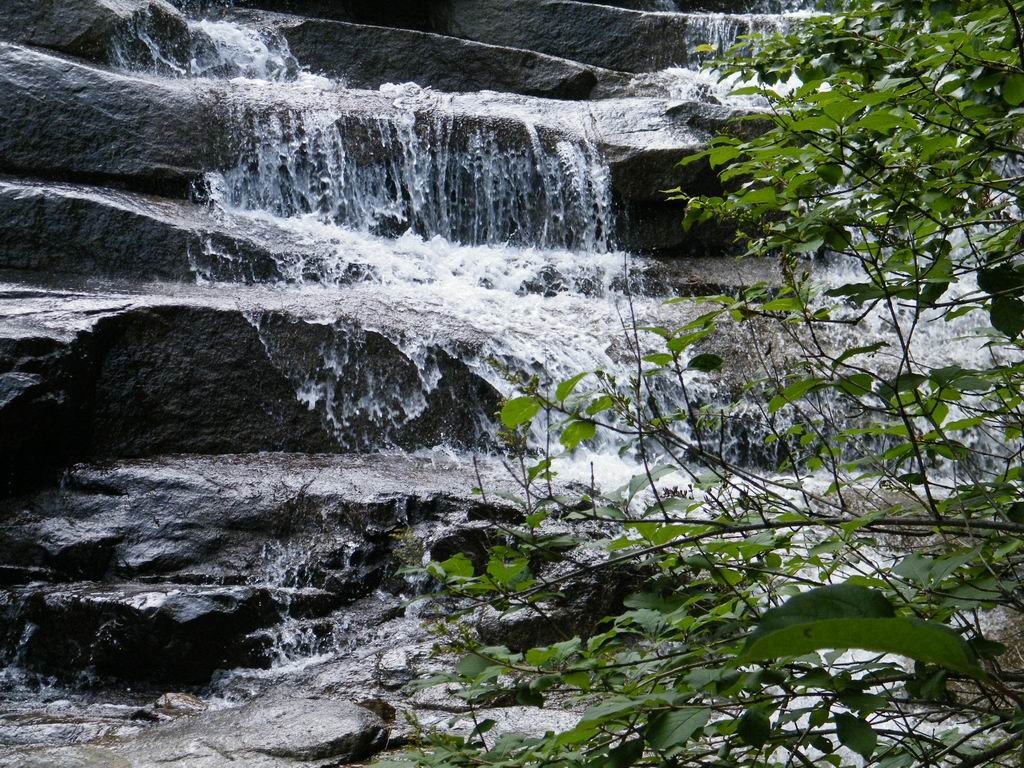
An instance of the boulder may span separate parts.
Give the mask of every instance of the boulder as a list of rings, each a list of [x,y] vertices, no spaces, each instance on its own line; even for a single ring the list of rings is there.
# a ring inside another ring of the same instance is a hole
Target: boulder
[[[229,217],[213,215],[209,206],[88,186],[0,179],[0,268],[153,280],[229,279],[246,282],[286,279],[295,272],[287,268],[305,258],[302,244],[288,241],[283,232],[266,233],[264,238],[255,237],[253,222],[235,226]]]
[[[688,63],[687,20],[683,15],[648,13],[566,0],[447,0],[436,10],[435,23],[439,30],[455,36],[489,43],[533,50],[613,70],[632,72],[651,71]]]
[[[186,20],[174,6],[162,0],[48,0],[41,2],[30,0],[8,0],[0,17],[0,40],[46,48],[100,63],[113,63],[128,56],[141,61],[152,60],[153,50],[142,41],[149,40],[160,47],[161,56],[187,61],[191,35]]]
[[[229,763],[255,768],[274,768],[299,765],[336,766],[363,760],[383,748],[387,742],[387,730],[382,720],[370,710],[346,701],[298,696],[269,695],[238,708],[209,712],[154,727],[115,749],[127,758],[135,768],[220,768]]]
[[[526,50],[491,45],[412,30],[396,29],[314,19],[278,23],[279,29],[288,42],[291,52],[301,64],[315,72],[341,80],[351,87],[376,88],[382,84],[411,82],[443,91],[493,90],[562,99],[586,99],[597,84],[597,76],[593,70],[570,61]]]
[[[97,466],[79,465],[69,469],[60,488],[0,501],[0,536],[5,543],[0,565],[8,567],[12,584],[18,570],[26,584],[43,576],[55,581],[107,578],[216,584],[252,581],[253,574],[262,574],[266,583],[280,588],[328,590],[339,601],[349,601],[373,590],[404,561],[420,562],[422,554],[407,556],[400,550],[425,534],[412,532],[428,523],[432,529],[424,545],[439,553],[478,539],[484,522],[504,509],[474,497],[469,491],[478,481],[471,466],[397,456],[261,454],[245,456],[201,456],[167,457]],[[506,488],[512,481],[488,462],[479,468],[489,487]]]
[[[105,677],[190,684],[206,683],[214,670],[239,666],[260,666],[268,662],[244,640],[251,632],[274,623],[280,615],[280,607],[268,589],[245,587],[220,587],[166,584],[103,586],[91,582],[41,588],[37,586],[8,590],[0,600],[8,632],[3,655],[8,659],[15,651],[22,667],[67,678],[88,670]]]

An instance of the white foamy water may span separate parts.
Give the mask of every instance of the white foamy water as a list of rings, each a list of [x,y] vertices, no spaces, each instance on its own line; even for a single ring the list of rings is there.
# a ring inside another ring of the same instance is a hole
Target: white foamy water
[[[298,63],[289,51],[287,43],[280,34],[255,29],[226,21],[202,20],[189,24],[195,35],[195,40],[187,74],[190,77],[240,77],[276,81],[296,80],[301,71]]]
[[[131,25],[112,41],[110,53],[111,64],[124,69],[175,78],[243,79],[266,82],[299,82],[321,88],[334,88],[340,84],[305,71],[291,53],[284,37],[278,31],[217,19],[187,19],[184,28],[170,27],[150,12],[134,19]]]
[[[598,296],[621,290],[623,269],[630,257],[622,251],[593,252],[505,245],[459,245],[438,234],[425,239],[409,230],[393,238],[379,236],[326,222],[314,213],[281,218],[265,211],[230,209],[236,227],[247,221],[290,232],[299,246],[290,259],[282,257],[278,264],[284,282],[294,285],[344,286],[356,281],[386,285],[435,285],[457,297],[468,287],[491,289],[517,294],[556,292]],[[208,258],[230,258],[210,252]]]
[[[637,370],[623,325],[681,326],[704,310],[686,303],[665,307],[658,297],[629,297],[623,290],[622,270],[631,258],[615,250],[609,164],[592,143],[550,136],[537,129],[526,114],[501,122],[467,123],[446,111],[443,97],[433,101],[435,115],[424,116],[424,92],[413,85],[382,87],[400,114],[354,116],[304,107],[253,122],[254,136],[236,167],[210,178],[213,199],[225,209],[286,228],[309,246],[280,265],[284,289],[327,299],[344,290],[365,308],[357,330],[325,317],[325,339],[313,359],[288,371],[298,399],[345,435],[362,421],[399,427],[421,416],[441,377],[441,359],[447,354],[504,395],[515,389],[492,361],[521,376],[537,375],[549,386],[582,371],[604,370],[624,384]],[[305,77],[281,40],[230,22],[199,21],[191,25],[202,44],[176,75],[191,77],[242,77],[271,82]],[[603,432],[596,440],[556,463],[562,478],[589,484],[592,474],[606,492],[624,484],[643,467],[621,437]],[[764,106],[757,98],[730,95],[737,82],[720,82],[714,73],[677,68],[633,77],[636,92],[657,92],[677,101],[711,101],[752,110]],[[978,330],[978,317],[946,323],[933,319],[916,328],[913,351],[919,365],[940,365],[953,353],[960,364],[980,362],[987,353],[981,341],[964,341]],[[691,41],[724,51],[743,33],[784,30],[800,17],[705,15],[693,18]],[[275,638],[273,650],[279,671],[318,657],[337,639],[325,639],[309,624],[288,620]],[[395,386],[373,366],[363,366],[358,344],[375,333],[394,343],[418,373]],[[752,403],[725,437],[724,452],[735,460],[745,462],[764,436],[761,413]],[[875,312],[856,331],[838,330],[831,342],[839,346],[888,338],[892,320]],[[727,402],[735,393],[735,383],[687,373],[686,384],[698,402]],[[815,276],[829,286],[860,278],[848,264],[833,263]],[[285,358],[265,317],[252,317],[272,358]],[[680,406],[679,392],[667,385],[654,393],[667,411]],[[749,362],[752,350],[734,344],[726,367]],[[493,414],[478,413],[481,434],[494,432]],[[677,473],[659,481],[662,487],[684,484],[686,477]],[[291,585],[291,570],[274,571],[274,581]],[[655,336],[642,334],[641,344],[660,352]],[[544,418],[538,418],[533,436],[543,440]],[[358,399],[339,396],[346,388],[362,391]],[[153,59],[167,58],[156,46]]]
[[[424,114],[410,110],[382,117],[339,114],[331,111],[304,111],[254,120],[255,137],[236,168],[210,177],[216,199],[228,207],[268,211],[283,218],[312,213],[325,222],[339,224],[361,231],[390,234],[412,231],[425,237],[439,236],[466,244],[507,243],[598,252],[608,251],[614,226],[609,171],[593,146],[581,141],[543,139],[531,122],[503,126],[499,135],[495,125],[478,124],[447,111],[443,102]]]

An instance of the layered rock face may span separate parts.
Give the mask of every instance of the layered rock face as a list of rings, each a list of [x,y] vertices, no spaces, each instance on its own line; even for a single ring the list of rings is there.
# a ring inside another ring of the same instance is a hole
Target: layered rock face
[[[354,763],[406,738],[404,712],[441,727],[460,705],[442,693],[409,693],[405,684],[438,666],[425,625],[452,606],[405,607],[431,585],[404,569],[463,553],[478,565],[517,511],[501,499],[518,489],[501,461],[495,416],[514,379],[538,375],[554,381],[594,368],[629,376],[629,343],[617,333],[627,310],[644,326],[681,324],[701,314],[700,305],[663,301],[778,279],[773,264],[735,265],[728,231],[682,231],[679,210],[661,191],[714,192],[717,178],[706,165],[676,166],[722,130],[756,130],[757,104],[732,98],[696,70],[698,44],[727,45],[740,33],[790,24],[774,7],[675,7],[675,3],[556,0],[438,0],[396,3],[259,0],[232,5],[204,0],[14,0],[0,21],[0,538],[0,766],[332,766]],[[521,645],[592,630],[600,614],[615,608],[644,574],[627,572],[608,583],[573,583],[549,609],[557,627],[526,616],[479,615],[470,629],[490,641]],[[494,715],[510,729],[548,728],[517,707]],[[601,460],[619,461],[617,443],[595,444]],[[736,450],[750,452],[750,437],[738,433]]]

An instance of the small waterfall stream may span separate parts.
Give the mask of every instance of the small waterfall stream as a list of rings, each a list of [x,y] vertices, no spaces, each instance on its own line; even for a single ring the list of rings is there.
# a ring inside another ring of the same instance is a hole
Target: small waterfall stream
[[[353,279],[378,302],[395,312],[429,317],[411,332],[371,324],[363,328],[389,337],[419,371],[418,385],[391,390],[374,372],[365,372],[364,389],[378,394],[346,403],[338,391],[353,374],[346,351],[353,340],[335,329],[312,368],[306,359],[290,371],[298,400],[324,416],[348,448],[371,448],[350,435],[349,425],[362,419],[403,425],[420,415],[440,378],[436,362],[438,350],[460,359],[501,392],[510,391],[504,375],[491,363],[526,376],[540,374],[555,382],[584,370],[605,370],[625,379],[632,365],[620,330],[632,312],[641,325],[685,323],[688,309],[661,304],[670,291],[633,295],[622,273],[638,268],[634,257],[615,248],[616,215],[608,162],[591,141],[547,135],[524,110],[518,119],[477,125],[460,118],[449,96],[408,83],[380,86],[395,110],[387,115],[357,115],[310,107],[281,114],[239,116],[248,140],[235,167],[207,177],[212,204],[230,213],[289,228],[334,256],[285,266],[286,290],[315,291],[349,290]],[[269,27],[256,29],[236,20],[190,21],[193,42],[187,67],[165,67],[171,57],[145,34],[139,34],[150,55],[120,55],[119,64],[178,77],[240,77],[266,81],[300,81],[327,89],[338,85],[302,71],[281,35]],[[808,12],[800,2],[754,5],[746,15],[713,12],[690,14],[687,30],[690,45],[706,44],[722,52],[742,35],[785,29]],[[634,75],[629,86],[638,93],[664,95],[679,101],[705,100],[742,108],[758,108],[756,98],[728,96],[731,85],[698,68],[703,54],[691,66]],[[596,462],[607,477],[625,480],[638,468],[615,440],[603,436],[565,465],[565,475],[585,480]],[[736,447],[734,457],[741,460],[760,439],[740,429],[728,438]],[[716,385],[697,375],[687,383],[699,401],[714,401]],[[451,338],[454,326],[481,340],[472,350]],[[272,356],[275,343],[263,317],[252,318]],[[496,428],[488,413],[478,413],[481,434]],[[681,10],[668,0],[659,0],[649,10],[671,12]],[[938,341],[956,330],[934,329]],[[824,282],[842,270],[822,270]]]
[[[190,253],[202,297],[250,286],[277,309],[238,304],[270,365],[284,376],[295,403],[325,424],[341,453],[361,453],[475,469],[470,452],[496,458],[494,398],[514,391],[507,375],[538,376],[549,386],[580,372],[602,370],[624,381],[636,372],[624,329],[628,325],[679,327],[703,312],[698,304],[664,300],[691,294],[677,276],[680,264],[626,251],[617,236],[628,217],[614,174],[635,137],[602,134],[597,103],[578,105],[492,93],[451,95],[410,83],[384,83],[374,91],[357,91],[303,67],[277,26],[252,24],[215,6],[188,19],[186,32],[170,37],[151,17],[143,17],[112,43],[110,65],[148,78],[181,82],[226,81],[255,93],[274,93],[268,109],[230,107],[240,144],[236,161],[207,174],[199,198],[207,215],[259,239],[270,231],[299,246],[275,259],[274,280],[261,280],[236,252],[207,239]],[[305,609],[327,590],[304,570],[309,549],[287,543],[265,546],[244,588],[265,592],[282,619],[259,637],[270,669],[223,669],[201,692],[218,707],[234,704],[265,684],[357,647],[376,631],[412,636],[421,619],[414,609],[382,630],[335,606],[317,615]],[[656,107],[663,115],[695,103],[722,109],[758,109],[757,99],[736,97],[692,56],[687,66],[611,77],[621,113]],[[330,545],[338,571],[354,570],[388,538],[359,516],[379,513],[365,493],[360,501],[321,508],[311,548]],[[806,8],[797,2],[764,0],[742,15],[709,12],[689,15],[688,41],[722,50],[750,31],[786,29]],[[594,476],[607,491],[630,480],[640,463],[621,438],[605,434],[559,463],[560,480],[588,484]],[[756,361],[755,339],[732,332],[717,350],[741,371],[728,381],[687,372],[689,395],[704,404],[731,399]],[[740,409],[723,443],[737,461],[766,465],[774,460]],[[919,329],[921,354],[945,354],[950,342],[973,330],[965,322]],[[426,525],[395,501],[387,510],[417,539],[434,543],[449,531],[422,532]],[[453,390],[462,400],[443,402],[459,418],[426,426],[436,399]],[[816,264],[815,276],[825,284],[845,278],[845,264]],[[395,579],[390,596],[412,597],[425,584]],[[296,345],[290,306],[301,306],[306,344]],[[668,385],[654,393],[670,408],[680,407],[680,391]],[[643,10],[681,12],[676,0],[651,0]],[[729,287],[748,283],[745,266],[729,263],[736,276]],[[363,540],[338,533],[354,517]],[[444,510],[446,494],[436,493],[423,506]],[[4,674],[13,681],[22,670],[16,654]],[[675,145],[653,160],[671,165]],[[336,107],[341,92],[359,109]],[[430,556],[425,545],[408,556],[413,561]],[[298,498],[316,484],[294,482]],[[400,500],[403,477],[386,493]],[[884,318],[866,333],[885,336]],[[964,356],[982,351],[957,344]],[[689,138],[689,125],[670,125]],[[195,535],[202,522],[178,536]]]
[[[401,111],[397,116],[356,118],[325,112],[301,112],[257,122],[250,133],[255,137],[236,168],[210,179],[215,201],[226,207],[265,211],[284,218],[314,213],[321,221],[371,233],[396,235],[409,231],[426,238],[439,237],[462,244],[521,245],[600,252],[608,251],[613,222],[608,173],[593,146],[562,140],[545,142],[530,123],[506,126],[501,136],[489,127],[467,127],[457,122],[442,98],[425,97],[431,115],[424,117],[413,111],[421,94],[417,87],[389,89]]]

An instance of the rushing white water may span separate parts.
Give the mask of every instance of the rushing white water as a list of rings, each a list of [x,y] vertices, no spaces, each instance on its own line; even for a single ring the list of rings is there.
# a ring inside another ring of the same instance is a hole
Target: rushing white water
[[[113,39],[109,55],[111,63],[120,68],[176,78],[213,78],[222,79],[243,78],[278,82],[302,80],[327,84],[326,80],[304,72],[292,54],[284,37],[272,29],[255,27],[217,19],[187,19],[174,23],[150,9],[132,19],[130,24]]]
[[[291,54],[283,37],[270,31],[257,30],[226,21],[202,20],[190,24],[196,36],[188,71],[189,77],[243,77],[276,81],[295,79],[301,71],[298,63]]]
[[[396,117],[353,117],[326,111],[307,111],[268,117],[254,129],[255,139],[236,168],[210,178],[216,200],[229,207],[267,211],[285,217],[312,213],[322,220],[367,232],[394,234],[410,231],[426,237],[440,236],[467,244],[508,243],[599,252],[609,249],[613,220],[608,169],[590,144],[565,140],[545,141],[529,122],[508,127],[508,135],[498,135],[491,126],[477,126],[456,118],[439,105],[427,115],[410,110]]]
[[[679,327],[705,309],[686,304],[663,305],[673,286],[664,283],[654,296],[630,296],[622,270],[638,268],[630,256],[616,251],[609,164],[592,143],[547,135],[527,118],[475,123],[456,117],[441,98],[422,110],[422,90],[408,85],[382,88],[398,109],[386,115],[354,115],[307,107],[248,119],[251,138],[236,167],[208,178],[214,203],[223,210],[290,231],[305,245],[278,264],[282,290],[302,292],[312,305],[344,291],[362,311],[357,322],[324,319],[321,341],[310,350],[292,349],[287,334],[276,334],[281,317],[255,313],[251,318],[272,361],[285,371],[299,401],[322,415],[346,450],[392,449],[403,441],[402,430],[425,414],[447,364],[454,361],[504,395],[514,390],[503,371],[538,376],[549,386],[582,371],[605,371],[625,383],[638,372],[625,328],[634,324]],[[144,28],[138,33],[155,71],[181,77],[242,77],[271,82],[305,77],[281,39],[230,21],[192,21],[187,60],[176,58]],[[607,491],[628,481],[641,467],[622,439],[606,433],[557,464],[563,478],[589,483],[592,473]],[[760,106],[755,99],[728,96],[732,85],[691,68],[635,76],[632,87],[663,92],[674,100],[714,101],[747,108]],[[341,646],[344,635],[288,618],[272,640],[274,661],[282,669]],[[729,400],[745,377],[757,353],[750,338],[734,333],[719,351],[738,372],[722,380],[687,372],[686,387],[698,403]],[[722,51],[747,32],[784,29],[790,18],[707,14],[693,17],[691,40]],[[764,429],[752,404],[723,435],[723,452],[742,463],[756,461]],[[301,552],[267,552],[266,584],[301,590]],[[969,328],[931,321],[918,331],[923,355],[946,349]],[[680,392],[669,384],[654,394],[667,409],[680,408]],[[372,360],[365,350],[385,338],[398,353]],[[473,412],[480,436],[494,433],[493,413]],[[819,274],[824,281],[847,280],[846,265],[834,265]],[[873,318],[865,336],[884,338],[884,318]],[[642,334],[641,344],[655,344],[654,334]],[[541,438],[546,424],[539,419],[534,436]],[[681,476],[670,476],[664,485],[683,482]],[[124,53],[124,66],[138,64]]]
[[[755,47],[757,36],[784,33],[795,23],[811,14],[804,13],[794,14],[759,14],[707,13],[705,14],[688,14],[687,19],[687,36],[688,46],[692,51],[702,46],[713,48],[713,54],[706,52],[690,57],[692,65],[699,69],[700,62],[709,55],[722,55],[742,38],[753,35]]]

